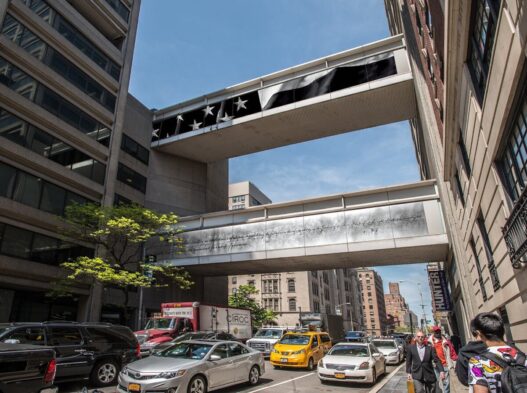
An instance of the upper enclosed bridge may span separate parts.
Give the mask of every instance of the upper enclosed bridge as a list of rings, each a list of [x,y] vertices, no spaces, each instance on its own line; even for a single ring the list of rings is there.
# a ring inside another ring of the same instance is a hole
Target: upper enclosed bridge
[[[405,120],[416,116],[416,106],[412,75],[403,38],[399,35],[293,67],[154,112],[154,129],[152,148],[168,153],[202,162],[211,162],[342,133]]]

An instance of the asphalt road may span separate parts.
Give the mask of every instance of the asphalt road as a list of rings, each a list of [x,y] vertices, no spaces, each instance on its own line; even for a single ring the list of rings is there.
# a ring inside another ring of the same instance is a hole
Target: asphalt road
[[[243,384],[224,389],[217,391],[219,393],[239,393],[243,392],[248,393],[268,393],[272,392],[289,393],[297,392],[307,393],[330,392],[349,392],[350,390],[356,393],[367,393],[373,390],[377,386],[385,381],[387,375],[399,366],[387,366],[387,374],[379,378],[376,385],[352,383],[334,383],[322,384],[318,378],[316,371],[312,372],[304,370],[285,369],[275,370],[266,360],[266,373],[261,377],[260,382],[257,386],[250,387]],[[69,383],[65,384],[59,384],[59,393],[79,393],[84,385],[81,383]],[[116,393],[116,387],[108,387],[98,390],[105,393]],[[88,391],[91,393],[95,388],[88,386]]]

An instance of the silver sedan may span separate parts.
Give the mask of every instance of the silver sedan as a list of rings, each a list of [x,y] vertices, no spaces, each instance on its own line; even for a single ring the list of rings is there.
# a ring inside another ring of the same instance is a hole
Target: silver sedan
[[[190,340],[175,344],[166,349],[147,358],[136,361],[127,365],[121,372],[119,376],[118,393],[143,393],[149,391],[161,391],[169,393],[202,393],[245,382],[255,386],[259,381],[260,376],[265,372],[265,363],[261,353],[238,342],[211,340]]]

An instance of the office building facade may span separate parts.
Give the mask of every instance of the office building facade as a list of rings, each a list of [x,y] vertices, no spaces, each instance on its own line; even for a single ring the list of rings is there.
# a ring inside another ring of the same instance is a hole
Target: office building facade
[[[372,336],[381,336],[387,334],[387,321],[386,308],[384,298],[383,282],[381,277],[375,270],[367,268],[359,268],[357,271],[360,284],[363,307],[363,330]]]
[[[525,1],[497,0],[475,0],[460,2],[448,2],[436,0],[386,0],[385,4],[391,32],[395,34],[404,33],[415,78],[419,117],[411,122],[416,140],[417,151],[424,178],[436,178],[450,235],[451,249],[449,260],[445,264],[452,290],[453,307],[449,320],[452,328],[466,340],[470,339],[469,325],[471,316],[486,311],[499,313],[505,322],[507,339],[515,342],[523,349],[527,348],[527,296],[525,260],[526,242],[524,214],[526,157],[524,153],[526,142],[526,42],[527,32],[524,27],[527,21]]]

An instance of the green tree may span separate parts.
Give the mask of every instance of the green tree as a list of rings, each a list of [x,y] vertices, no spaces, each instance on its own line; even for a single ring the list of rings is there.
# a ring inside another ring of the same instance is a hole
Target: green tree
[[[130,289],[166,286],[174,284],[183,289],[189,289],[193,283],[188,272],[178,267],[168,265],[147,263],[142,257],[144,247],[147,241],[155,240],[172,245],[177,250],[181,250],[182,244],[175,225],[179,221],[175,214],[160,214],[135,204],[105,207],[94,204],[72,204],[67,207],[60,230],[66,238],[95,245],[99,251],[97,257],[82,256],[60,264],[66,271],[66,276],[54,284],[52,292],[53,297],[71,293],[71,287],[79,280],[93,284],[97,282],[103,285],[117,287],[123,290],[125,316],[127,320],[127,308]]]
[[[252,285],[240,285],[235,293],[229,295],[228,302],[229,306],[247,309],[251,311],[252,324],[253,328],[260,328],[262,325],[272,323],[275,321],[277,314],[273,311],[263,308],[254,300],[253,296],[257,295],[260,292]]]

